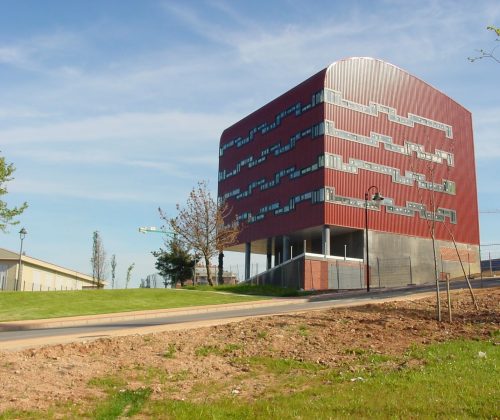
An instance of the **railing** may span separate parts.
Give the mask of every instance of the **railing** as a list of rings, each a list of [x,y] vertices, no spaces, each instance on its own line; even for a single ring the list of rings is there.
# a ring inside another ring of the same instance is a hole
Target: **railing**
[[[301,254],[287,261],[264,272],[251,277],[248,282],[253,285],[270,285],[293,288],[298,290],[300,289],[304,289],[304,262],[305,258],[304,254]]]

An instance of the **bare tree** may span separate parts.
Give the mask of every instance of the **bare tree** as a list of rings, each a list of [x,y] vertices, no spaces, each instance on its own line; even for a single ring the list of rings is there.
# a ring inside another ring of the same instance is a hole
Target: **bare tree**
[[[114,289],[115,285],[116,265],[117,267],[116,257],[114,253],[111,258],[110,267],[111,265],[111,271],[112,289]]]
[[[429,195],[430,199],[431,211],[431,220],[426,216],[426,220],[428,223],[428,227],[432,242],[433,252],[434,266],[436,293],[437,313],[437,317],[438,321],[442,320],[441,308],[440,291],[440,287],[439,283],[440,279],[438,268],[437,258],[436,239],[436,224],[437,208],[435,196],[434,181],[434,168],[430,165],[427,166],[428,174],[428,178],[430,178],[431,186],[430,194]]]
[[[471,295],[472,301],[477,311],[478,309],[479,311],[479,306],[478,304],[471,285],[469,277],[466,273],[462,259],[456,242],[455,237],[452,230],[450,226],[448,226],[444,221],[444,225],[446,229],[449,234],[452,241],[463,273]]]
[[[469,62],[473,62],[484,58],[488,58],[500,63],[500,59],[496,54],[496,50],[500,45],[496,45],[495,47],[490,50],[480,49],[476,51],[480,54],[474,57],[468,57]],[[500,28],[498,27],[492,26],[488,26],[486,29],[491,31],[495,33],[497,37],[494,42],[500,42]]]
[[[184,206],[177,204],[178,217],[169,219],[159,208],[160,216],[168,224],[175,235],[181,241],[190,249],[204,258],[207,272],[207,281],[213,287],[210,266],[210,261],[218,253],[235,242],[240,230],[236,217],[232,217],[231,209],[226,202],[216,201],[211,195],[206,181],[200,181],[197,187],[193,188]]]
[[[425,175],[430,187],[427,189],[428,197],[428,203],[424,196],[424,192],[417,181],[417,188],[420,204],[425,208],[430,207],[430,214],[425,215],[428,229],[432,242],[435,275],[436,291],[437,315],[438,322],[442,320],[441,308],[440,289],[439,281],[440,277],[438,267],[438,254],[436,244],[436,225],[439,206],[439,200],[436,199],[436,184],[437,180],[435,174],[435,168],[431,163],[425,165]],[[460,253],[455,238],[453,231],[452,226],[447,224],[445,219],[439,222],[444,227],[450,238],[454,246],[455,251],[471,295],[472,301],[478,311],[479,307],[471,286],[470,281],[466,273]],[[450,323],[451,321],[451,313],[450,300],[448,296],[448,310],[450,314]],[[414,167],[415,159],[410,167],[413,172],[415,171]],[[427,144],[429,144],[429,136],[427,136]],[[447,171],[450,169],[447,166]]]
[[[133,263],[127,268],[126,281],[126,285],[125,287],[127,290],[131,279],[131,273],[135,265],[135,263]]]
[[[426,164],[426,178],[430,185],[429,196],[430,212],[426,212],[425,218],[432,244],[434,268],[434,272],[436,291],[436,316],[438,321],[442,321],[440,290],[438,264],[436,242],[436,224],[437,206],[435,194],[434,167],[430,164]],[[422,189],[420,188],[418,180],[416,180],[417,189],[420,203],[426,210],[428,207]],[[410,165],[412,172],[415,172],[414,165],[415,161]],[[427,135],[427,146],[429,143],[429,138]]]
[[[93,246],[92,253],[91,262],[93,273],[93,278],[94,282],[97,282],[97,287],[100,288],[104,286],[101,282],[105,280],[106,257],[106,253],[104,249],[101,237],[98,231],[94,231],[93,236]]]

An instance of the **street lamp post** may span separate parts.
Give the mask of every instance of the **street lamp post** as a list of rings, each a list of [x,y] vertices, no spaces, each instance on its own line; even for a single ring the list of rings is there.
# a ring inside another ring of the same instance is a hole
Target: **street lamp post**
[[[23,242],[25,237],[27,233],[26,229],[24,227],[19,231],[20,241],[20,248],[17,275],[15,287],[15,291],[20,290],[22,278],[22,258]]]
[[[368,230],[368,202],[369,194],[371,190],[375,190],[375,192],[371,199],[373,202],[375,200],[377,207],[384,198],[379,194],[378,187],[373,185],[369,187],[365,194],[365,231],[366,253],[366,278],[367,292],[371,291],[370,290],[370,276],[369,253]]]

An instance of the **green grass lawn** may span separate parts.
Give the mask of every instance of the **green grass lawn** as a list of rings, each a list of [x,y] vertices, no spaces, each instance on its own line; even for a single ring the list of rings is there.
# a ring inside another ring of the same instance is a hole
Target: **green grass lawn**
[[[187,286],[184,288],[191,290],[213,290],[231,293],[249,295],[271,296],[276,297],[291,297],[311,295],[313,293],[309,291],[301,291],[291,288],[282,287],[270,285],[252,285],[244,283],[234,285],[222,285],[213,287],[204,285],[200,286]]]
[[[254,371],[268,372],[279,378],[261,399],[247,400],[243,396],[227,396],[205,402],[175,401],[167,399],[145,402],[141,412],[147,418],[191,419],[196,418],[222,419],[309,419],[354,418],[496,418],[500,413],[500,391],[498,385],[500,378],[500,348],[489,342],[465,341],[453,341],[417,349],[404,356],[405,360],[420,360],[424,363],[416,368],[403,368],[389,371],[377,368],[378,360],[367,363],[362,359],[355,371],[326,369],[313,364],[281,359],[260,359],[249,361]],[[487,357],[479,357],[479,352],[485,352]]]
[[[204,305],[224,304],[262,299],[261,297],[219,293],[212,290],[202,291],[162,289],[122,289],[118,290],[53,291],[49,292],[0,292],[0,321],[12,321],[49,318],[108,313],[186,307]]]
[[[258,398],[246,398],[244,390],[239,395],[232,395],[227,391],[242,382],[244,376],[229,378],[223,383],[204,383],[187,393],[184,401],[169,398],[168,391],[160,398],[151,399],[152,390],[147,379],[143,380],[142,386],[129,389],[125,380],[119,376],[93,379],[89,385],[102,389],[108,397],[91,401],[90,405],[76,406],[63,403],[46,412],[7,411],[0,415],[0,419],[21,418],[86,418],[113,419],[138,416],[147,419],[287,419],[402,418],[498,418],[500,397],[499,380],[500,347],[489,341],[458,340],[414,348],[402,356],[392,357],[396,363],[389,369],[386,363],[390,356],[372,358],[360,353],[356,362],[341,368],[328,368],[317,364],[286,359],[264,357],[232,360],[232,363],[243,363],[251,368],[245,375],[266,385],[265,392]],[[178,380],[169,385],[175,388],[181,385]],[[143,377],[151,379],[153,371]],[[201,359],[208,355],[200,354]],[[271,375],[274,379],[268,384]]]

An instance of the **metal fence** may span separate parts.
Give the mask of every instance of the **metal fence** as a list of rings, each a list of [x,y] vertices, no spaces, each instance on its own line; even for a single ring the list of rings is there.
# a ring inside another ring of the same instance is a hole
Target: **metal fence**
[[[365,275],[364,264],[362,261],[358,262],[338,260],[334,262],[329,262],[328,267],[328,288],[333,290],[344,289],[356,289],[365,287]]]
[[[362,289],[366,287],[366,274],[364,261],[351,259],[346,260],[336,257],[329,257],[317,256],[311,258],[321,263],[323,275],[327,273],[328,279],[317,279],[312,283],[317,289],[320,284],[321,288],[333,290]],[[406,286],[413,284],[412,266],[411,257],[385,259],[377,258],[375,264],[371,266],[371,288],[386,288]],[[311,277],[313,273],[305,273],[305,258],[311,259],[310,254],[306,258],[303,254],[295,258],[253,277],[248,281],[252,284],[265,284],[300,289],[304,289],[304,284],[308,284],[305,279]]]

